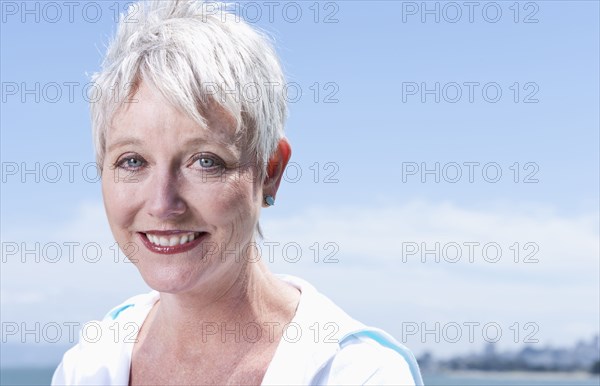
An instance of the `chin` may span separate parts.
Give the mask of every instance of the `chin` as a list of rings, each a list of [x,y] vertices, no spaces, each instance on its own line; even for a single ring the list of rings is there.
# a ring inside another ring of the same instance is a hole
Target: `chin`
[[[164,293],[180,293],[189,291],[198,285],[202,280],[202,272],[199,272],[197,266],[195,269],[183,266],[175,266],[177,267],[155,265],[151,266],[140,266],[138,263],[137,267],[143,279],[148,286],[154,290]]]

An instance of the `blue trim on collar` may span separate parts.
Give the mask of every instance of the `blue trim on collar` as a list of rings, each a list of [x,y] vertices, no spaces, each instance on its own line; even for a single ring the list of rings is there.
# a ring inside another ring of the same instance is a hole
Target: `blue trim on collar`
[[[114,320],[118,317],[120,313],[126,309],[134,306],[134,304],[128,304],[126,305],[125,305],[115,309],[108,314],[108,316],[110,316],[112,320]]]
[[[349,342],[346,338],[353,337],[365,337],[373,340],[385,347],[393,350],[400,354],[406,361],[409,366],[412,376],[417,386],[424,385],[417,362],[411,351],[404,346],[390,339],[380,332],[373,330],[361,330],[350,334],[343,338],[339,345],[342,347]]]

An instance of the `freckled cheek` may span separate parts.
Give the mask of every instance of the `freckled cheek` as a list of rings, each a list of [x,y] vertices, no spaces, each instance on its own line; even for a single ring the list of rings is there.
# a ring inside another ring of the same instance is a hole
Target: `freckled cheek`
[[[123,228],[128,227],[132,223],[137,205],[136,199],[140,195],[136,194],[136,183],[114,182],[111,177],[102,177],[102,188],[103,198],[108,220],[111,228],[116,238]]]
[[[247,182],[233,180],[209,184],[203,187],[203,198],[208,205],[205,206],[205,217],[207,221],[215,225],[228,226],[234,227],[233,231],[239,231],[246,227],[250,227],[257,218],[259,209],[256,201],[254,197],[254,191],[251,184]]]

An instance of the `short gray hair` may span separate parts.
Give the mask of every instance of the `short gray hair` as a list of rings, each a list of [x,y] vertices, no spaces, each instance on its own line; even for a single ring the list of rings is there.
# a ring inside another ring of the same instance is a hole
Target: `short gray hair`
[[[201,113],[215,102],[234,118],[239,138],[244,137],[247,142],[246,146],[260,166],[260,173],[264,174],[267,163],[282,137],[287,110],[284,94],[285,82],[281,67],[268,35],[250,26],[236,15],[226,12],[226,4],[196,0],[147,0],[132,4],[125,14],[121,15],[116,36],[109,46],[100,72],[94,74],[92,80],[95,85],[91,106],[92,126],[97,162],[102,167],[105,151],[106,131],[119,107],[136,91],[141,81],[151,82],[169,102],[200,124],[206,126],[206,120]]]

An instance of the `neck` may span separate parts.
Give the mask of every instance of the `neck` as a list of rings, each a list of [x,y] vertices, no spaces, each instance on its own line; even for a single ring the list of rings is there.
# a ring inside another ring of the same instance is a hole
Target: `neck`
[[[231,274],[226,278],[220,277],[217,283],[204,283],[201,288],[181,294],[161,293],[161,297],[155,308],[155,316],[152,325],[160,329],[160,334],[182,350],[196,346],[200,338],[205,345],[209,339],[221,344],[224,340],[231,341],[239,340],[242,328],[251,327],[287,323],[293,318],[299,297],[299,292],[270,273],[262,261],[254,263],[246,263],[238,272]]]

